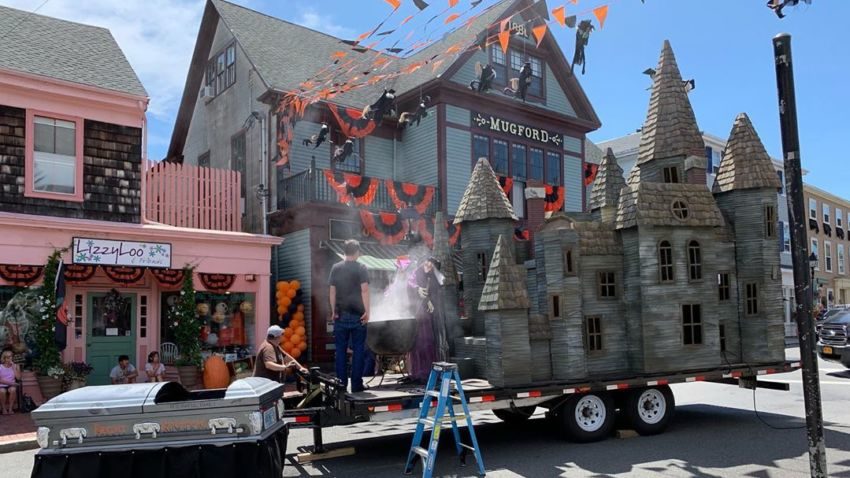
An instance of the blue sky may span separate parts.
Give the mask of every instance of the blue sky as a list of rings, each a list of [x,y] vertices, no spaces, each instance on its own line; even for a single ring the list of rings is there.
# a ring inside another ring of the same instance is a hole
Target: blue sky
[[[570,0],[548,1],[550,8],[566,3],[568,12],[582,12],[607,3],[610,11],[603,29],[594,31],[587,48],[588,70],[579,80],[604,125],[589,137],[596,142],[628,134],[641,126],[647,110],[649,78],[640,72],[656,65],[663,39],[671,40],[682,75],[696,80],[697,88],[689,95],[702,130],[726,138],[737,113],[747,111],[771,156],[782,157],[771,37],[783,31],[792,34],[797,98],[803,167],[809,170],[807,182],[850,199],[844,185],[850,183],[850,171],[841,159],[850,130],[850,95],[844,86],[850,77],[850,64],[841,33],[850,17],[850,0],[812,0],[812,4],[786,9],[787,17],[781,20],[765,7],[766,0],[591,0],[581,0],[574,6]],[[159,160],[165,155],[203,8],[203,0],[127,0],[119,5],[109,0],[51,0],[38,13],[109,27],[152,96],[149,114],[149,157]],[[235,0],[239,4],[337,36],[351,38],[374,27],[391,9],[384,0]],[[556,26],[551,30],[569,59],[573,55],[574,31]],[[2,4],[33,11],[43,0],[0,0]],[[402,9],[393,19],[400,19],[415,10],[411,0],[402,0]],[[446,7],[447,0],[429,0],[436,15]],[[459,11],[465,10],[470,0],[460,0]],[[485,0],[483,7],[496,0]]]

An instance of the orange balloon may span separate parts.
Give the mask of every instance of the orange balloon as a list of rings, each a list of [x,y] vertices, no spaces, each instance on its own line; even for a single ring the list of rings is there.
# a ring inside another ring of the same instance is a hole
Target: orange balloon
[[[277,290],[280,291],[285,291],[289,289],[290,287],[289,283],[285,281],[278,281],[276,285]]]
[[[287,297],[291,299],[295,298],[296,294],[296,291],[297,290],[289,288],[286,293]]]
[[[290,283],[290,288],[296,290],[300,289],[301,283],[300,285],[300,281],[296,280],[292,280]]]
[[[277,312],[280,316],[281,315],[285,313],[287,309],[286,307],[278,306],[277,308]]]
[[[293,319],[290,322],[289,326],[294,330],[298,328],[300,326],[304,326],[304,324],[303,320]]]
[[[303,321],[304,319],[304,313],[299,311],[297,312],[295,312],[292,316],[294,320]]]
[[[285,292],[278,290],[275,294],[276,299],[280,299],[281,297],[285,296]]]
[[[296,359],[300,357],[301,353],[301,350],[297,348],[293,350],[292,351],[290,354],[292,357]]]
[[[301,342],[298,346],[299,350],[303,352],[307,350],[307,343],[305,342]]]
[[[289,338],[293,335],[293,330],[290,328],[288,327],[284,329],[284,334],[283,332],[284,337],[288,339]]]
[[[292,342],[289,340],[285,340],[282,346],[283,350],[287,350],[292,348]]]
[[[291,305],[291,299],[287,297],[283,296],[285,297],[281,297],[278,301],[278,305],[287,308]]]
[[[297,312],[303,312],[304,308],[304,305],[302,304],[298,304],[297,307]]]
[[[298,334],[302,336],[306,335],[306,331],[305,327],[301,326],[300,326],[295,329],[295,333]]]
[[[303,336],[299,334],[295,333],[294,333],[290,339],[290,342],[294,344],[297,344],[303,341]]]

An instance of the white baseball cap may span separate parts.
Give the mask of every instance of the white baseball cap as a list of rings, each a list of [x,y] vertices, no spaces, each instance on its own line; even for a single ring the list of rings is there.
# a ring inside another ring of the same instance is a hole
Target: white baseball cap
[[[273,325],[269,327],[267,332],[267,336],[280,337],[283,333],[283,329],[277,325]]]

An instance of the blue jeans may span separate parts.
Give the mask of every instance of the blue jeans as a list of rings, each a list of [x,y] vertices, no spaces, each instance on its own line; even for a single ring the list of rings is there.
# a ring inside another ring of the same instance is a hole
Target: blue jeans
[[[363,375],[366,332],[366,326],[360,323],[360,315],[342,312],[334,325],[336,374],[346,388],[348,384],[347,361],[347,350],[350,341],[353,352],[351,372],[351,378],[352,392],[358,392],[363,391]]]

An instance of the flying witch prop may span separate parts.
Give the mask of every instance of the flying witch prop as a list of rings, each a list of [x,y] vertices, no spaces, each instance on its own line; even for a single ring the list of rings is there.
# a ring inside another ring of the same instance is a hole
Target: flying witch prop
[[[585,74],[586,63],[585,48],[587,46],[591,32],[595,29],[590,20],[582,20],[577,27],[575,51],[572,64],[571,65],[571,71],[573,70],[575,65],[577,64],[582,66],[582,74]]]
[[[506,87],[504,90],[504,94],[518,98],[525,102],[528,90],[528,89],[531,84],[533,70],[530,62],[526,61],[519,71],[519,78],[515,78],[511,79],[511,87]]]
[[[802,1],[810,5],[812,0],[768,0],[767,6],[774,11],[779,18],[784,18],[783,9],[788,6],[796,6]]]
[[[412,113],[408,112],[404,112],[400,114],[398,127],[402,129],[415,121],[417,127],[422,119],[428,116],[427,108],[430,103],[430,96],[426,96],[421,98],[416,110]]]
[[[333,161],[340,163],[344,162],[353,154],[354,150],[353,140],[349,137],[341,146],[337,146],[333,154]]]
[[[469,86],[470,89],[479,93],[486,92],[492,88],[492,84],[497,75],[496,72],[491,65],[487,64],[483,65],[478,61],[475,66],[477,79],[472,81]]]
[[[395,100],[395,90],[391,89],[385,89],[383,93],[375,103],[366,106],[363,111],[362,117],[367,119],[380,121],[385,116],[396,117]]]
[[[313,135],[309,138],[303,140],[303,146],[308,146],[313,145],[314,149],[318,148],[320,145],[326,141],[329,132],[329,128],[327,124],[323,122],[320,129],[319,133]]]

